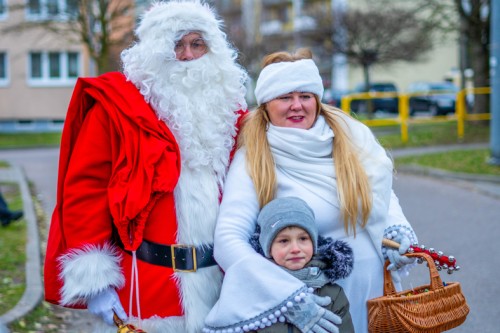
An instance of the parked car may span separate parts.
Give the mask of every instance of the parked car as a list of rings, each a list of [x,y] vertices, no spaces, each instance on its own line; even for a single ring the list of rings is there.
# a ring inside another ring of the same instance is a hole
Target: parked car
[[[416,112],[423,111],[429,112],[433,116],[444,115],[455,112],[456,96],[458,89],[452,82],[415,82],[408,86],[407,92],[411,94],[418,94],[414,96],[410,96],[409,100],[410,106],[410,115],[414,116]]]
[[[397,88],[394,83],[390,82],[372,82],[367,90],[365,84],[358,84],[352,93],[374,92],[377,93],[397,93]],[[372,102],[374,112],[383,111],[393,113],[398,113],[398,97],[389,97],[387,98],[375,98],[371,100]],[[351,109],[353,112],[360,113],[368,111],[368,106],[369,104],[367,100],[353,100],[351,103]]]
[[[322,102],[340,108],[341,106],[341,101],[342,97],[349,93],[345,91],[334,90],[330,89],[325,89],[323,96]]]

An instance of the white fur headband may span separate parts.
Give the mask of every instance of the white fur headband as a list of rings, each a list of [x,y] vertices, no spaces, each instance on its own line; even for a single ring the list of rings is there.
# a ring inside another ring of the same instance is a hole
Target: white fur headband
[[[303,59],[292,62],[281,62],[268,65],[261,71],[256,84],[255,93],[258,105],[265,103],[279,96],[292,92],[307,92],[315,94],[321,100],[324,90],[322,80],[317,67],[312,59]]]

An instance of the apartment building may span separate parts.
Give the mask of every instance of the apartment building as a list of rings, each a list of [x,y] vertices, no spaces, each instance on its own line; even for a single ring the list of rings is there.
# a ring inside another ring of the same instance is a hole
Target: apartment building
[[[102,72],[115,70],[120,68],[119,53],[132,42],[132,33],[135,21],[135,0],[113,0],[109,2],[105,14],[109,21],[107,26],[101,27],[99,16],[100,11],[96,2],[84,2],[76,0],[0,0],[0,132],[19,131],[60,131],[65,118],[67,109],[77,78],[83,76],[94,76]],[[97,16],[88,16],[88,21],[95,23],[88,28],[88,36],[99,49],[99,36],[104,29],[109,34],[108,53],[103,53],[101,65],[92,61],[88,49],[81,41],[78,29],[67,29],[77,27],[75,20],[81,8],[86,5]]]
[[[36,23],[49,18],[64,24],[68,24],[68,18],[76,12],[76,1],[66,0],[0,0],[0,75],[0,131],[6,132],[13,131],[43,131],[60,130],[65,117],[66,111],[74,85],[78,76],[89,74],[90,66],[84,47],[80,44],[70,41],[67,36],[63,37],[42,27],[36,27]]]

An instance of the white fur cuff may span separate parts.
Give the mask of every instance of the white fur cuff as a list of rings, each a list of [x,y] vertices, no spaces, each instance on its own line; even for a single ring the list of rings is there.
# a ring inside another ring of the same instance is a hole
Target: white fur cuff
[[[125,282],[120,265],[121,256],[116,248],[108,244],[103,246],[93,245],[88,245],[80,249],[74,249],[59,258],[61,269],[60,277],[63,282],[63,286],[61,290],[61,305],[67,305],[86,304],[89,299],[108,287],[121,288]]]

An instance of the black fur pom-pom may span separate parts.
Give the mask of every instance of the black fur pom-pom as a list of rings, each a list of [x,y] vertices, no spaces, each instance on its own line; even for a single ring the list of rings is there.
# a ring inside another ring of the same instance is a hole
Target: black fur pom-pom
[[[346,242],[338,240],[333,240],[332,238],[319,236],[318,239],[318,246],[317,257],[327,265],[323,270],[325,274],[331,282],[335,282],[336,280],[345,278],[349,276],[353,269],[354,257],[352,249]]]

